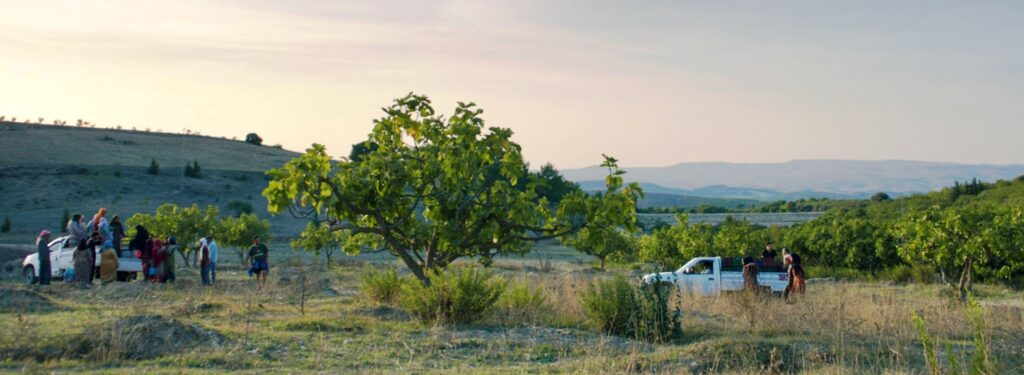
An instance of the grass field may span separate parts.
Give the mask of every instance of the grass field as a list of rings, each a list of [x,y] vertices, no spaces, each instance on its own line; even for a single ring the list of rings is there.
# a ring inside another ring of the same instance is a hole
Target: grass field
[[[498,259],[492,268],[499,276],[524,281],[544,292],[546,304],[528,313],[498,310],[477,324],[454,326],[427,326],[412,319],[399,306],[374,303],[361,294],[359,278],[367,268],[397,266],[385,253],[340,258],[332,269],[309,265],[309,256],[290,252],[275,244],[270,291],[258,294],[233,257],[225,257],[217,286],[200,288],[195,269],[179,269],[179,283],[172,288],[135,282],[83,289],[62,284],[48,287],[25,287],[10,279],[0,285],[0,370],[37,372],[176,373],[239,371],[243,373],[550,373],[926,373],[921,343],[910,321],[912,311],[924,316],[932,336],[939,340],[940,357],[946,362],[946,342],[963,365],[973,348],[973,332],[961,306],[943,286],[812,282],[805,300],[791,305],[775,300],[755,304],[739,295],[711,298],[675,295],[671,305],[681,313],[682,335],[667,344],[651,344],[605,335],[590,328],[578,296],[595,279],[621,274],[634,279],[641,271],[618,269],[602,272],[593,270],[594,260],[553,244],[540,244],[530,256]],[[978,286],[988,326],[984,331],[1002,373],[1024,372],[1024,295],[997,286]],[[300,312],[301,284],[311,294]],[[309,275],[310,282],[300,283],[299,274]]]

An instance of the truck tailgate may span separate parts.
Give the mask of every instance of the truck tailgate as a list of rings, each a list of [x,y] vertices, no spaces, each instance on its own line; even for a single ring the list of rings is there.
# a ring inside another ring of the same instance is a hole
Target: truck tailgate
[[[118,272],[142,272],[142,264],[141,260],[132,258],[120,258]]]

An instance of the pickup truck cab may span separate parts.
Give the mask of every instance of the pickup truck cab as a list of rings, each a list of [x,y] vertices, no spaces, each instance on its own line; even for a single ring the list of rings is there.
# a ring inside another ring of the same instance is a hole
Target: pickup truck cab
[[[681,292],[711,296],[716,296],[726,292],[739,291],[743,289],[743,278],[741,262],[735,258],[709,257],[697,257],[689,261],[675,272],[664,272],[645,275],[643,279],[643,284],[670,283],[676,286]],[[788,283],[787,274],[781,266],[765,267],[759,263],[759,271],[757,280],[760,287],[775,293],[781,293]]]
[[[73,265],[73,255],[77,245],[72,241],[69,235],[52,240],[48,245],[50,254],[51,278],[56,279],[62,279],[66,270]],[[141,260],[129,255],[119,254],[118,280],[126,280],[136,273],[142,271]],[[23,273],[24,281],[28,284],[33,284],[37,282],[39,275],[39,268],[38,253],[34,252],[23,259]],[[97,248],[95,267],[99,267],[101,258],[100,254],[101,249]]]

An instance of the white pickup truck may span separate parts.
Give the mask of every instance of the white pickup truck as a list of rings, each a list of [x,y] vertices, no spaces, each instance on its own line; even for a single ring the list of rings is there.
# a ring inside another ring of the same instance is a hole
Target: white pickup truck
[[[73,262],[73,254],[78,244],[73,244],[70,236],[64,236],[51,241],[48,245],[50,255],[51,273],[51,277],[57,279],[63,278],[66,269],[72,266]],[[119,257],[118,280],[124,281],[130,278],[138,272],[142,272],[142,264],[140,259],[132,257]],[[39,275],[38,253],[34,252],[23,259],[23,273],[24,281],[28,284],[33,284],[37,282]],[[96,261],[95,266],[99,267],[101,258],[100,253],[101,249],[97,248]]]
[[[739,291],[743,289],[743,279],[742,268],[738,259],[717,257],[699,257],[691,260],[674,272],[664,272],[645,275],[643,279],[643,284],[668,283],[676,285],[681,292],[713,296],[719,295],[724,292]],[[769,289],[774,293],[781,293],[788,283],[787,275],[781,267],[765,267],[759,263],[758,284],[764,289]]]

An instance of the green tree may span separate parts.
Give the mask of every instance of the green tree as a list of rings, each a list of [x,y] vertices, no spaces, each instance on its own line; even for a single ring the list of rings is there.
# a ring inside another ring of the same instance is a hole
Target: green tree
[[[545,199],[551,204],[557,204],[567,195],[580,191],[579,185],[573,182],[566,180],[552,164],[547,163],[537,172],[530,173],[530,178],[535,184],[535,190],[538,196]]]
[[[290,244],[293,249],[301,249],[314,253],[318,258],[322,253],[326,258],[326,266],[330,269],[335,249],[341,249],[347,242],[351,232],[344,230],[332,230],[328,224],[312,222],[308,224],[306,229],[300,233],[299,237],[292,240]]]
[[[748,221],[742,220],[736,220],[730,216],[723,222],[714,228],[713,245],[713,254],[718,256],[727,257],[735,257],[753,254],[758,249],[764,246],[765,241],[755,235],[755,231]]]
[[[194,266],[199,257],[195,254],[199,238],[214,234],[220,223],[218,207],[211,205],[203,209],[197,205],[181,208],[173,204],[164,204],[157,208],[154,214],[136,213],[125,222],[131,228],[140,224],[147,228],[153,237],[166,238],[172,236],[176,237],[179,253],[186,262],[191,258]]]
[[[156,160],[151,158],[151,162],[147,170],[147,173],[153,175],[159,175],[160,171],[160,167]]]
[[[472,103],[459,103],[453,115],[447,117],[436,114],[428,98],[410,93],[384,109],[385,116],[376,120],[367,141],[378,144],[378,150],[364,154],[360,160],[332,161],[323,146],[317,144],[282,167],[267,172],[271,179],[263,194],[268,200],[268,210],[273,213],[287,211],[329,225],[331,231],[350,230],[345,249],[349,253],[358,252],[362,245],[383,247],[400,259],[421,282],[428,285],[427,271],[443,269],[458,258],[473,257],[486,264],[499,254],[522,254],[529,251],[531,242],[574,234],[584,228],[595,230],[600,226],[632,225],[635,218],[635,203],[641,192],[636,184],[624,185],[614,159],[607,158],[605,162],[613,172],[606,181],[607,190],[599,195],[569,194],[553,210],[545,199],[538,197],[534,183],[527,180],[528,172],[518,145],[511,140],[512,130],[497,127],[485,128],[480,109]],[[521,183],[534,185],[520,190]]]
[[[245,139],[245,143],[247,143],[255,145],[262,145],[263,140],[260,136],[255,133],[250,133],[246,135]]]
[[[3,221],[0,225],[0,233],[9,233],[11,230],[12,224],[10,218],[7,216],[5,216]]]

